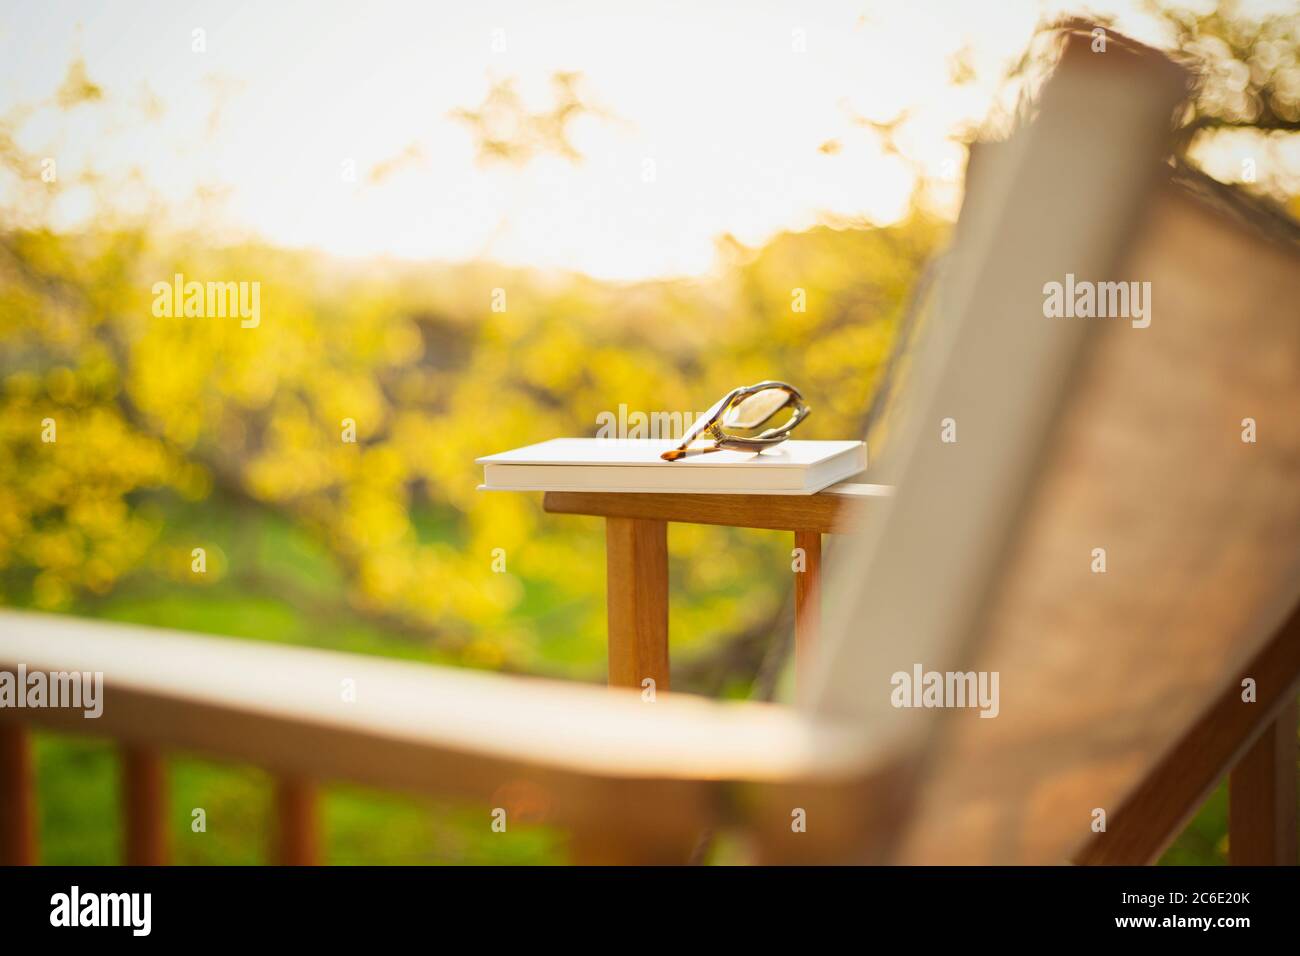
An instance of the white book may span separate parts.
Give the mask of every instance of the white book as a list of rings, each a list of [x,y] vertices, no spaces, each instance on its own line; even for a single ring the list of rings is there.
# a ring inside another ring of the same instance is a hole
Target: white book
[[[762,452],[718,451],[672,462],[661,460],[660,453],[677,445],[671,440],[583,438],[560,438],[476,459],[484,468],[484,490],[810,495],[867,469],[866,445],[860,441],[810,441],[790,440]]]

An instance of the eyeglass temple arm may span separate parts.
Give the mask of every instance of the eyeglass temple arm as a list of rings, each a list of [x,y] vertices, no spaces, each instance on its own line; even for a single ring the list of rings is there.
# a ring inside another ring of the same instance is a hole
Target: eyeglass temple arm
[[[746,390],[743,386],[733,389],[706,412],[699,417],[685,433],[680,443],[676,446],[677,450],[685,449],[718,418],[721,413],[738,395]]]

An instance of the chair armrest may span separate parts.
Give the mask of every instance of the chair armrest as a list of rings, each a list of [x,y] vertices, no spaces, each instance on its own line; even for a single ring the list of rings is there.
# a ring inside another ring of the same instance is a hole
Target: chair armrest
[[[0,720],[25,720],[67,732],[101,734],[153,748],[191,750],[259,765],[278,772],[418,792],[490,800],[521,781],[543,797],[548,820],[566,825],[634,830],[651,839],[677,844],[699,830],[744,816],[763,800],[744,787],[803,788],[810,801],[827,788],[837,792],[868,777],[877,757],[865,731],[815,720],[791,709],[751,702],[720,702],[669,693],[648,704],[637,693],[548,680],[462,671],[355,655],[24,612],[0,611],[0,670],[103,672],[103,712],[96,720],[69,709],[0,709]],[[355,689],[355,701],[345,701],[344,686]],[[789,807],[779,814],[788,830]]]

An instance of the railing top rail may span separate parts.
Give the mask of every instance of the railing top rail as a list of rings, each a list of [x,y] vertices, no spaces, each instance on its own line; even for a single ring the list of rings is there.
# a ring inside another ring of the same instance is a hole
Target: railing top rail
[[[870,758],[866,733],[825,724],[786,708],[751,702],[717,702],[676,694],[660,694],[652,704],[640,694],[589,685],[450,669],[353,654],[20,611],[0,610],[0,670],[103,672],[105,711],[99,720],[83,719],[81,713],[26,710],[26,718],[84,732],[109,734],[177,748],[209,749],[260,764],[271,755],[282,765],[290,737],[300,746],[329,748],[347,737],[374,745],[400,745],[406,754],[454,753],[607,778],[686,780],[780,780],[803,776],[849,776]],[[304,751],[288,762],[297,770],[323,772],[340,769],[327,753]],[[365,759],[351,776],[386,778],[372,759]],[[0,710],[0,717],[21,717],[25,712]]]

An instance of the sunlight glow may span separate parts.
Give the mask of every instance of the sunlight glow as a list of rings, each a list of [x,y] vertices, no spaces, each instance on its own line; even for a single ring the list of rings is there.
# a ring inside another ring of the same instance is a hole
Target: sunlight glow
[[[22,147],[57,158],[65,180],[90,170],[125,183],[113,196],[120,213],[160,215],[173,227],[199,229],[209,242],[249,235],[337,254],[463,260],[477,257],[618,279],[700,274],[711,268],[719,236],[756,246],[778,232],[824,221],[890,223],[907,213],[918,173],[953,186],[928,197],[936,212],[954,213],[962,154],[955,136],[984,117],[1006,67],[1023,48],[1036,22],[1065,5],[1019,0],[992,5],[961,3],[670,4],[619,8],[594,2],[464,4],[330,3],[231,4],[151,1],[127,5],[60,2],[5,11],[0,21],[0,55],[8,66],[0,113],[11,118],[18,107],[42,104],[16,126]],[[530,110],[547,110],[556,72],[578,71],[577,89],[598,112],[581,115],[564,130],[580,158],[544,154],[522,164],[478,162],[473,137],[452,111],[479,106],[494,81],[513,79]],[[51,97],[78,56],[105,95],[101,108],[58,109]],[[74,227],[96,209],[85,191],[66,187],[55,205],[55,226]],[[954,57],[970,66],[971,79],[954,84]],[[1135,13],[1124,28],[1141,38],[1143,21]],[[205,50],[194,51],[194,30],[204,30]]]

